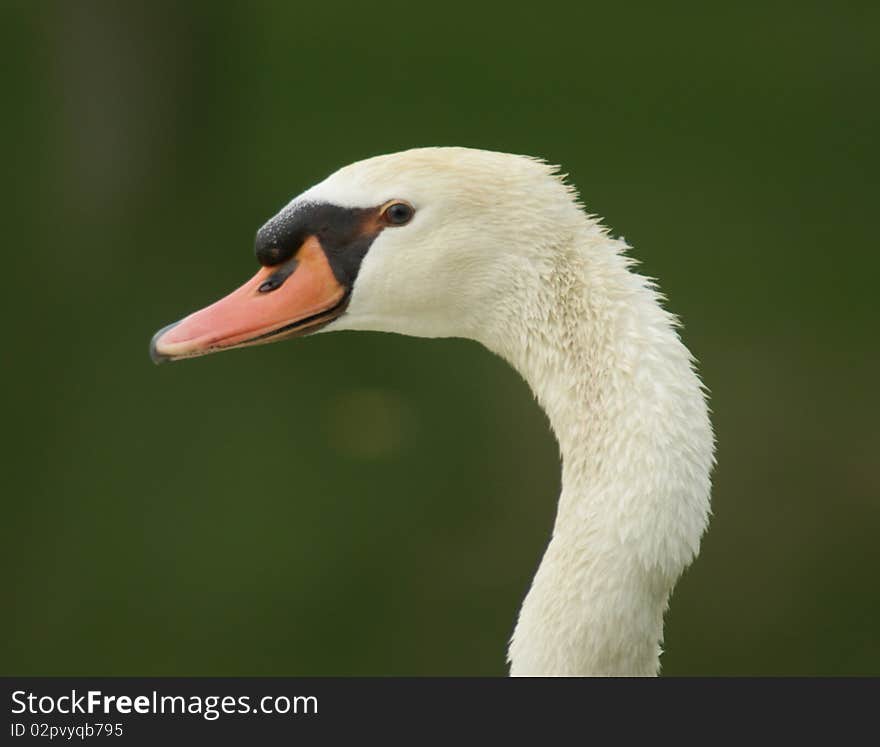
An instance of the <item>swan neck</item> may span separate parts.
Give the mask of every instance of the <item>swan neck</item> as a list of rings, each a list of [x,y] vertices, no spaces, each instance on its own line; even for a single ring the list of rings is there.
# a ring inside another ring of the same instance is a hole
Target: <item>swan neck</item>
[[[664,310],[651,282],[633,272],[623,244],[590,225],[567,247],[555,249],[526,291],[518,289],[523,312],[498,323],[493,347],[525,377],[548,416],[561,450],[562,488],[551,539],[520,612],[509,650],[512,675],[655,675],[658,671],[664,611],[674,582],[696,553],[707,519],[713,440],[701,384],[693,369],[690,355],[678,337],[674,318]]]

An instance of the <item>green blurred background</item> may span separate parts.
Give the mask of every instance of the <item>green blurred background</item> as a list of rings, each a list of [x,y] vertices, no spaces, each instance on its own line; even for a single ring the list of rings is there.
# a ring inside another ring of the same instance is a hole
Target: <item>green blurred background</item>
[[[155,368],[146,353],[152,331],[237,285],[252,274],[254,230],[292,196],[350,160],[419,145],[455,144],[540,155],[564,165],[588,205],[633,245],[646,273],[658,277],[710,388],[719,445],[713,520],[699,559],[679,583],[666,621],[666,674],[880,674],[880,468],[877,213],[880,3],[539,3],[386,3],[2,3],[4,282],[3,616],[0,625],[0,668],[4,674],[501,674],[515,615],[550,533],[559,481],[558,454],[543,415],[518,375],[473,342],[345,332]]]

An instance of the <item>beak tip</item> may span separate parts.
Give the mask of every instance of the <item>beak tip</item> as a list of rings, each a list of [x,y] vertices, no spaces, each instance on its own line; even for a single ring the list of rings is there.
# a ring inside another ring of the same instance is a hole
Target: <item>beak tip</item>
[[[149,352],[150,357],[154,364],[159,365],[173,359],[172,356],[163,353],[159,350],[158,343],[163,335],[177,325],[180,322],[175,322],[160,329],[154,334],[150,342]]]

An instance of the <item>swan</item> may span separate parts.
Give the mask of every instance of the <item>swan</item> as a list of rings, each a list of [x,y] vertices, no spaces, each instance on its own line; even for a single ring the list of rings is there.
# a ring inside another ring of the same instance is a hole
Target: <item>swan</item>
[[[626,245],[584,209],[576,193],[558,169],[537,158],[458,147],[436,147],[379,156],[347,165],[295,198],[256,232],[255,251],[261,268],[248,282],[221,300],[158,331],[150,343],[155,363],[333,330],[372,330],[424,337],[460,337],[475,340],[510,363],[528,383],[548,417],[562,456],[562,485],[552,535],[518,615],[507,653],[511,676],[653,676],[659,673],[664,614],[674,583],[697,554],[710,512],[710,475],[714,462],[714,441],[705,392],[691,355],[679,337],[677,318],[666,310],[654,282],[636,273]]]

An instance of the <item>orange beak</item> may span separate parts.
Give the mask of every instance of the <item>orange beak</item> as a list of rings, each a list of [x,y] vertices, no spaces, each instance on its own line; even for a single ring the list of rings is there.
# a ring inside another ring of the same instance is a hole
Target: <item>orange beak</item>
[[[344,311],[348,298],[347,290],[336,278],[318,239],[311,235],[303,244],[294,257],[280,265],[262,268],[253,278],[224,298],[158,331],[151,340],[150,353],[155,363],[202,355],[232,348],[263,344],[312,332],[336,318]]]

